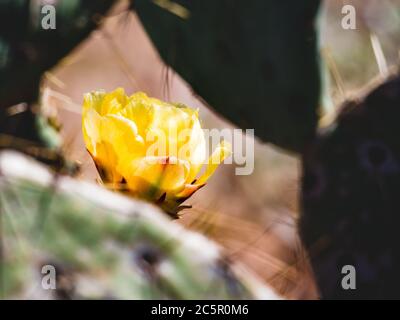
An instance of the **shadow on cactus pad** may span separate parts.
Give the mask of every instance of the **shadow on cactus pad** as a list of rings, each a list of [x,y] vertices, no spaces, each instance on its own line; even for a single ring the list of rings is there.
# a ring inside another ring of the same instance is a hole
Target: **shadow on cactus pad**
[[[319,135],[314,143],[305,153],[303,161],[304,173],[302,184],[302,216],[300,226],[303,240],[308,249],[315,275],[323,298],[399,298],[400,235],[399,231],[400,221],[400,142],[398,138],[400,134],[400,78],[397,74],[376,88],[363,99],[346,103],[334,124]],[[355,268],[355,290],[343,290],[342,281],[347,273],[341,273],[346,264]]]
[[[165,62],[184,78],[201,97],[221,114],[242,128],[254,128],[256,135],[264,140],[298,152],[314,134],[317,122],[316,110],[319,102],[320,87],[316,35],[314,24],[319,4],[319,0],[291,1],[237,1],[227,0],[159,1],[138,0],[134,3],[138,14],[147,31]]]

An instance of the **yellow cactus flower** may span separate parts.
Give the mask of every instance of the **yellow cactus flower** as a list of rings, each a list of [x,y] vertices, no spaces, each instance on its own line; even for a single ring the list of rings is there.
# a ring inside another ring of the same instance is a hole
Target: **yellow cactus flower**
[[[163,207],[168,213],[175,214],[179,211],[181,203],[203,186],[219,165],[230,153],[230,145],[224,141],[218,145],[211,156],[206,160],[207,153],[204,133],[201,127],[197,111],[180,104],[170,104],[148,96],[141,92],[136,93],[131,96],[127,96],[121,87],[110,93],[98,91],[89,93],[84,96],[82,119],[82,128],[84,140],[87,148],[95,163],[103,182],[115,190],[121,190],[157,203]],[[198,176],[205,162],[207,167],[202,175]]]

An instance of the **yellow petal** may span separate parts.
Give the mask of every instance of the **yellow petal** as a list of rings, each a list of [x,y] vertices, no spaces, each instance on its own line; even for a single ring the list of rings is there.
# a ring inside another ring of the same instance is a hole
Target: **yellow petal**
[[[96,110],[94,111],[100,112],[101,107],[103,100],[106,95],[106,93],[102,91],[94,91],[84,95],[83,108],[83,114],[84,116],[85,112],[91,109]]]
[[[178,199],[184,199],[188,198],[194,193],[205,185],[206,184],[186,184],[183,190],[177,194],[176,194],[175,198]]]
[[[127,103],[124,109],[120,111],[120,115],[136,123],[138,129],[138,133],[144,138],[146,137],[147,130],[150,124],[153,120],[154,114],[154,109],[150,103],[147,96],[143,93],[140,92],[133,95],[129,98]]]
[[[96,145],[101,142],[101,138],[100,129],[102,120],[99,114],[93,109],[88,109],[90,110],[85,111],[82,118],[82,127],[83,135],[86,146],[88,150],[93,156],[97,156]]]
[[[206,143],[203,130],[202,129],[199,121],[197,119],[191,129],[191,133],[189,141],[180,148],[179,153],[179,158],[188,160],[191,165],[187,183],[191,184],[201,169],[204,163],[206,156]],[[188,149],[189,155],[185,157],[185,149]]]
[[[117,171],[118,155],[112,144],[105,142],[101,142],[96,145],[96,156],[92,156],[101,177],[104,181],[109,182],[113,185],[119,184],[122,179],[122,175]]]
[[[125,176],[128,183],[129,188],[133,189],[141,193],[148,191],[149,190],[139,190],[144,186],[139,182],[146,181],[151,186],[157,189],[162,193],[175,192],[182,190],[184,187],[189,170],[189,165],[187,162],[177,159],[169,159],[165,157],[145,157],[143,158],[132,161],[130,165],[129,175]]]
[[[203,185],[211,176],[215,171],[220,164],[231,154],[231,147],[229,143],[225,141],[222,141],[216,148],[211,156],[210,156],[206,170],[202,176],[197,180],[195,184]]]
[[[117,162],[114,169],[118,171],[119,174],[124,177],[131,173],[126,171],[130,169],[129,164],[134,159],[140,158],[145,155],[145,151],[143,139],[138,133],[135,123],[121,116],[115,115],[108,115],[103,117],[101,125],[101,135],[102,141],[106,142],[111,145],[112,145],[117,155]]]
[[[91,109],[95,110],[101,116],[109,114],[115,114],[122,110],[125,105],[128,101],[124,91],[122,88],[118,88],[110,93],[106,93],[102,91],[94,91],[85,95],[83,105],[83,113],[88,110]]]
[[[117,89],[110,93],[105,95],[101,104],[100,110],[98,111],[100,115],[116,114],[117,113],[121,111],[125,106],[127,102],[127,98],[125,94],[124,89],[120,88],[117,88]]]

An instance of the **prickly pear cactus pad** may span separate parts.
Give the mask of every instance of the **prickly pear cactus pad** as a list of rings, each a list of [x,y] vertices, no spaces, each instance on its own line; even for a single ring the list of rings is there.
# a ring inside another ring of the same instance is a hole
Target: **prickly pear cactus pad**
[[[302,216],[300,226],[302,237],[308,249],[315,275],[323,298],[399,298],[400,235],[399,231],[400,219],[400,125],[400,77],[396,75],[388,79],[369,93],[365,98],[345,104],[336,121],[330,128],[324,130],[306,151],[303,158],[304,175],[302,183]],[[356,290],[344,290],[342,268],[347,265],[353,266],[356,273]]]
[[[203,99],[224,116],[243,128],[254,128],[256,135],[264,140],[292,150],[301,150],[306,142],[313,137],[317,122],[317,108],[319,103],[320,87],[316,34],[314,24],[320,0],[274,1],[201,0],[183,1],[158,1],[138,0],[133,4],[144,26],[165,62],[181,75]]]
[[[0,154],[0,220],[1,224],[0,287],[1,298],[60,299],[105,298],[136,299],[162,299],[166,298],[185,299],[279,298],[270,289],[263,286],[251,275],[228,262],[219,248],[204,237],[189,231],[172,222],[153,206],[124,197],[92,184],[52,174],[48,169],[29,158],[15,152],[5,151]],[[56,290],[47,290],[43,285],[42,266],[53,266],[56,272]]]

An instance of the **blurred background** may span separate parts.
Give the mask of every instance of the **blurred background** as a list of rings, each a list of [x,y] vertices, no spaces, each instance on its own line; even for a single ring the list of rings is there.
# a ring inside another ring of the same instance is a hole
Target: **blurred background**
[[[299,177],[299,159],[272,146],[257,142],[255,149],[255,171],[249,176],[235,176],[234,165],[222,165],[206,186],[186,202],[194,207],[183,211],[183,218],[176,222],[206,235],[224,247],[233,261],[240,261],[284,296],[293,299],[310,299],[319,297],[297,232]],[[92,161],[86,151],[81,134],[81,120],[80,111],[83,94],[89,91],[103,89],[109,91],[122,86],[128,94],[143,90],[149,95],[165,100],[184,103],[194,108],[199,108],[203,126],[207,128],[220,128],[231,127],[230,123],[219,117],[196,96],[185,82],[162,62],[136,15],[127,12],[122,4],[108,16],[102,28],[96,31],[54,69],[46,74],[43,85],[43,99],[45,107],[56,113],[61,126],[66,155],[82,164],[80,179],[96,181],[97,173]],[[328,118],[343,101],[353,96],[373,79],[383,76],[377,62],[377,49],[382,51],[388,67],[397,65],[399,57],[400,27],[400,0],[355,0],[351,1],[327,0],[321,9],[321,29],[320,40],[321,52],[326,61],[327,85],[326,95],[331,97],[320,107]],[[354,5],[357,13],[357,30],[343,30],[341,23],[343,16],[341,12],[344,4]]]

